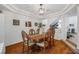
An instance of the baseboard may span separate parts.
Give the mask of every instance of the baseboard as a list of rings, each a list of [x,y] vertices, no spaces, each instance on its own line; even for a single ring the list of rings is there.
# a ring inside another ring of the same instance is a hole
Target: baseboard
[[[69,39],[65,40],[75,47],[77,47],[77,45],[69,40],[67,40]]]
[[[22,42],[22,38],[21,40],[10,43],[5,43],[5,46],[8,46],[16,44],[20,42]],[[5,40],[5,42],[6,42],[6,41]]]
[[[5,46],[8,47],[13,46],[19,44],[23,42],[21,41],[10,45]]]
[[[76,48],[75,46],[71,44],[67,41],[65,40],[61,40],[66,44],[73,50],[77,49]]]

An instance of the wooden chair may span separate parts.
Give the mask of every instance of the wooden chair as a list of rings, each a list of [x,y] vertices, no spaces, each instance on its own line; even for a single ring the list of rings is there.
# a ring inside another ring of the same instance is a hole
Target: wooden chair
[[[40,30],[41,29],[37,29],[36,32],[36,34],[39,34]]]
[[[34,29],[30,29],[29,31],[29,35],[34,35],[35,34],[35,30]]]
[[[22,34],[23,42],[23,54],[25,52],[26,46],[27,48],[27,49],[28,54],[31,49],[31,46],[34,45],[34,42],[30,39],[25,31],[22,31],[21,34]]]
[[[55,46],[54,38],[55,32],[55,28],[52,28],[51,39],[53,39],[53,46]]]
[[[54,41],[55,30],[52,26],[52,28],[50,27],[47,32],[46,34],[48,35],[47,41],[49,42],[49,46],[51,47],[51,45],[55,46]]]
[[[36,44],[40,47],[42,52],[45,53],[45,50],[48,46],[48,42],[44,39],[46,38],[39,40]]]

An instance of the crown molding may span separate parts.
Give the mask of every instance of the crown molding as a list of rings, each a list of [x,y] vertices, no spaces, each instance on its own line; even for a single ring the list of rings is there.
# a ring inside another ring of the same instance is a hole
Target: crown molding
[[[21,14],[26,16],[31,17],[37,19],[41,19],[39,15],[36,15],[30,12],[26,11],[23,10],[18,8],[11,4],[3,4],[3,6],[5,6],[7,8],[11,11],[15,13]],[[62,15],[66,13],[70,10],[75,6],[77,5],[67,4],[69,5],[65,5],[67,6],[65,7],[60,11],[46,15],[43,17],[50,18],[53,16],[58,16]]]
[[[23,15],[29,17],[36,19],[38,19],[36,14],[35,17],[32,13],[22,10],[19,9],[12,5],[7,4],[3,4],[4,7],[8,8],[11,12]]]
[[[64,15],[69,11],[77,5],[67,5],[64,9],[56,13],[54,13],[47,15],[47,17],[52,18],[52,16],[60,16]]]

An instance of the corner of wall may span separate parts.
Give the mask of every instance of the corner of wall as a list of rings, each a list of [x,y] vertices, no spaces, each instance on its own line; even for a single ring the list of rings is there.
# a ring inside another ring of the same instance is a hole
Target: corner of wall
[[[75,47],[66,41],[67,40],[61,40],[68,45],[68,46],[74,50],[77,48]]]

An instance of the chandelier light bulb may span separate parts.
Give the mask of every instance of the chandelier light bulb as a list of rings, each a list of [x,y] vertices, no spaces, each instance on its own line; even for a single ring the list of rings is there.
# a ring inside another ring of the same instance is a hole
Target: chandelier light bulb
[[[39,13],[39,15],[43,15],[45,10],[44,11],[43,4],[40,4]]]
[[[43,9],[41,8],[40,7],[39,13],[42,14],[44,13]]]

